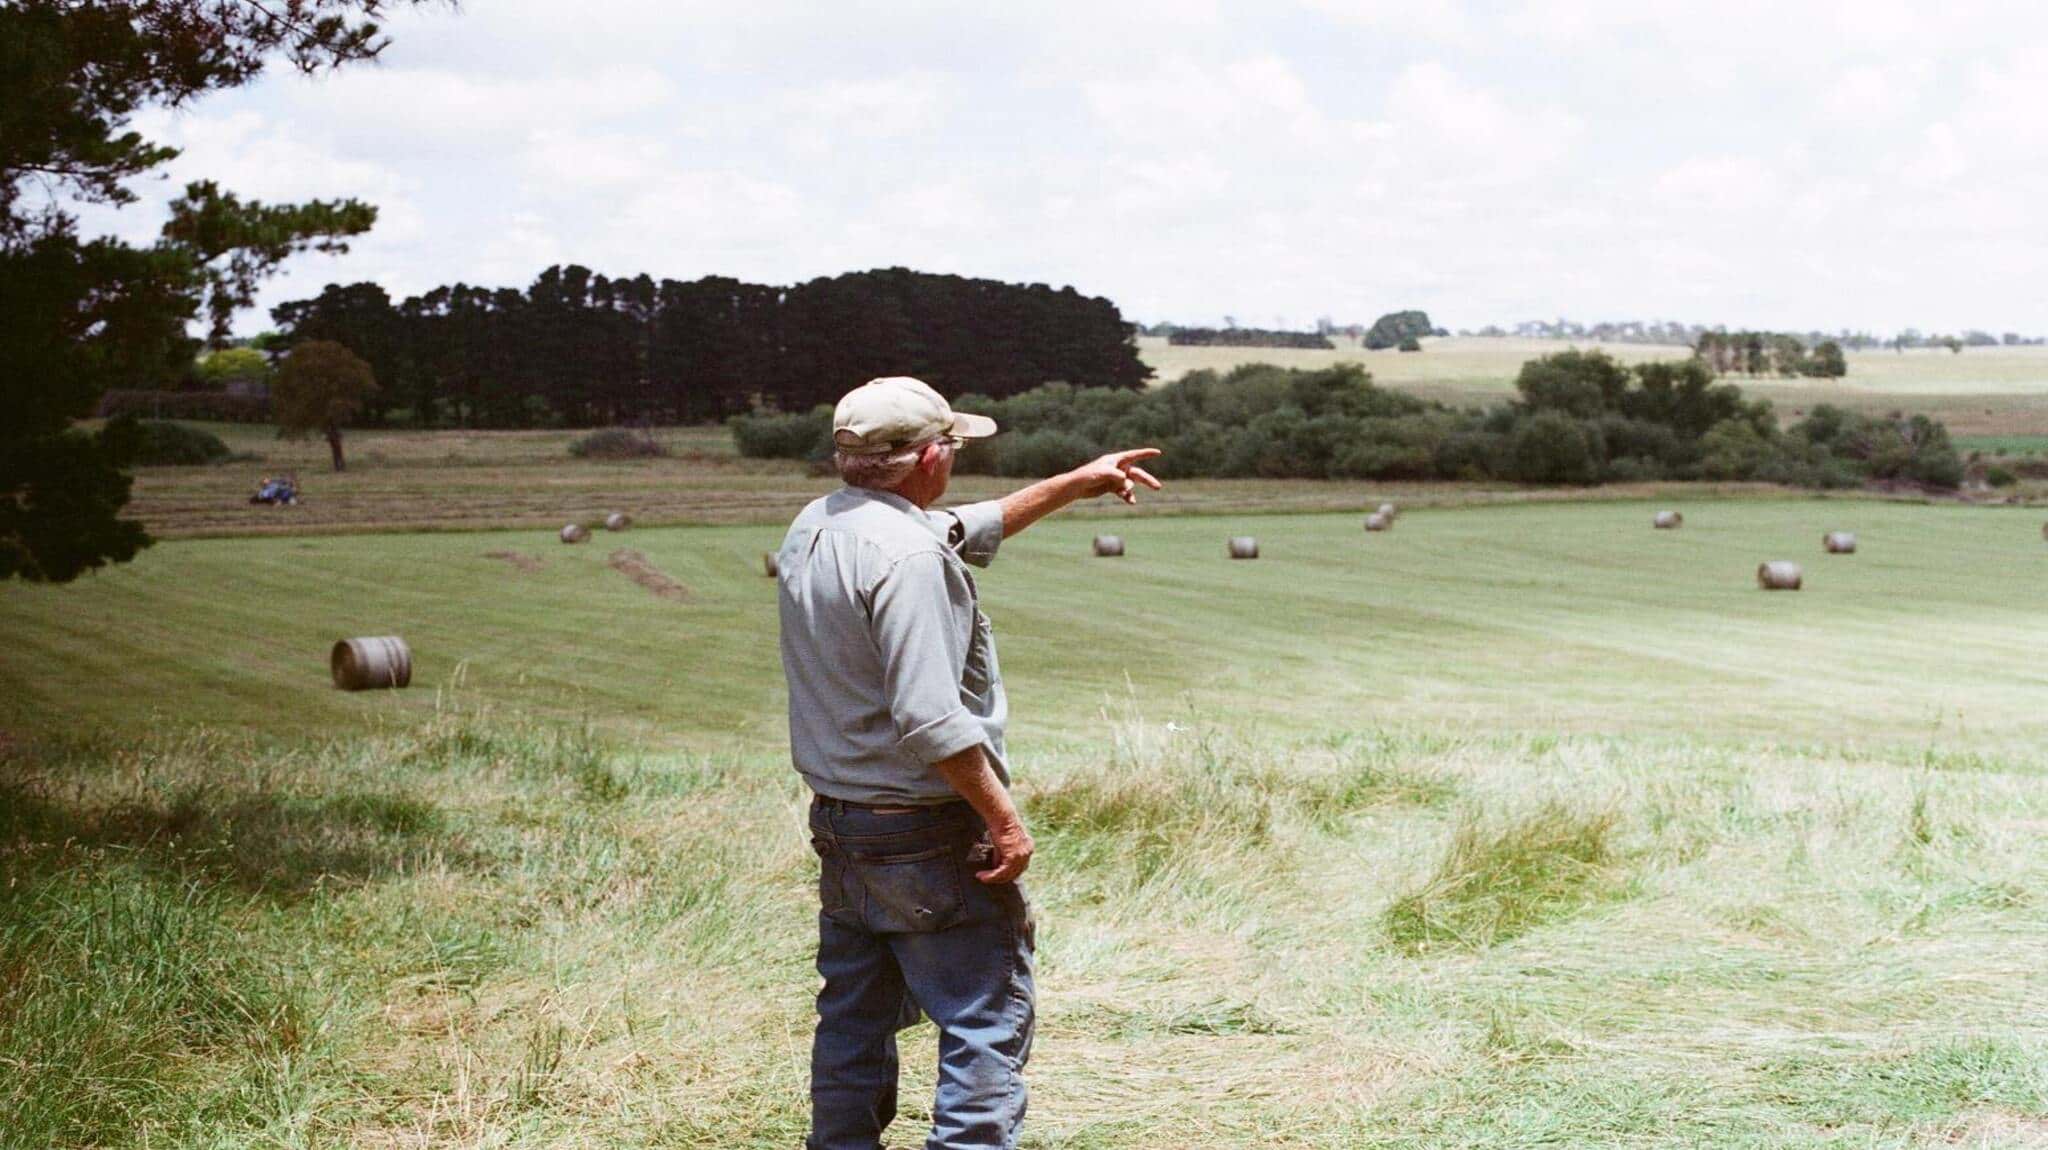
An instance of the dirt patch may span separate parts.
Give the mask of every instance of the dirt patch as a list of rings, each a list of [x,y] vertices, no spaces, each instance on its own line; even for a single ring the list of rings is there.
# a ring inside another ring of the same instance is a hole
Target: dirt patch
[[[651,594],[666,600],[684,600],[690,595],[687,588],[651,564],[644,554],[636,550],[623,548],[613,551],[608,558],[608,563],[614,569],[626,575]]]
[[[542,569],[544,563],[540,558],[526,553],[508,550],[493,550],[484,553],[484,557],[502,561],[523,573],[533,573]]]

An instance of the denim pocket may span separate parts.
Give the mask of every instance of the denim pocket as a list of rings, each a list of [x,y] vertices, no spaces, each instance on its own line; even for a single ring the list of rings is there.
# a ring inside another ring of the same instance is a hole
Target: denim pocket
[[[879,932],[929,932],[943,930],[957,924],[965,914],[966,904],[961,879],[961,848],[953,843],[897,855],[852,856],[849,861],[866,894],[863,919],[870,930]]]
[[[845,918],[849,903],[845,891],[845,864],[843,856],[833,848],[829,841],[814,834],[811,843],[820,860],[819,893],[821,911],[829,916]]]

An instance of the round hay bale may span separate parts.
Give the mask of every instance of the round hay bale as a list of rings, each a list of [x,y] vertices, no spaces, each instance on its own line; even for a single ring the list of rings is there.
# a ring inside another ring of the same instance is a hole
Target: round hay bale
[[[621,512],[614,512],[607,515],[604,521],[604,525],[607,530],[616,532],[628,530],[632,525],[633,520],[629,514]]]
[[[1839,531],[1832,531],[1825,534],[1823,538],[1824,551],[1831,554],[1854,554],[1858,546],[1854,533]]]
[[[588,529],[579,523],[571,523],[564,526],[558,535],[563,544],[577,544],[585,542],[591,537]]]
[[[1656,513],[1653,518],[1653,527],[1657,529],[1676,529],[1681,527],[1683,523],[1682,513],[1672,510],[1664,510]]]
[[[1366,518],[1364,525],[1365,530],[1369,532],[1382,532],[1391,528],[1394,516],[1382,511],[1374,513]]]
[[[1800,590],[1803,582],[1802,570],[1798,564],[1790,561],[1771,561],[1760,564],[1757,570],[1757,580],[1760,587],[1766,590]]]
[[[408,687],[412,671],[412,658],[407,644],[400,637],[384,636],[346,639],[336,642],[330,653],[330,670],[336,687],[348,691]]]
[[[1122,557],[1125,552],[1123,540],[1119,536],[1109,535],[1103,535],[1094,537],[1093,544],[1093,554],[1098,557]]]
[[[765,578],[777,578],[779,574],[779,560],[776,552],[764,552],[762,556],[762,564]]]
[[[1385,517],[1390,521],[1397,517],[1398,511],[1395,504],[1389,503],[1382,503],[1376,510],[1376,514]]]
[[[1259,551],[1256,539],[1252,537],[1232,537],[1228,543],[1228,553],[1231,559],[1258,559]]]

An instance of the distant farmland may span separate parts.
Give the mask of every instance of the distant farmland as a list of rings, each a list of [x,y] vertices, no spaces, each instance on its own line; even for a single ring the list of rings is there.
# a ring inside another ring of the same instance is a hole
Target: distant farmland
[[[1848,352],[1849,374],[1844,380],[1823,381],[1728,376],[1728,381],[1773,400],[1786,415],[1825,401],[1860,409],[1924,411],[1943,419],[1959,435],[2048,435],[2048,347],[1971,347],[1958,355],[1942,349]],[[1262,362],[1308,368],[1349,361],[1365,365],[1376,381],[1452,404],[1481,403],[1512,394],[1514,378],[1525,361],[1575,345],[1565,341],[1477,337],[1424,340],[1422,352],[1368,351],[1341,336],[1336,351],[1169,346],[1163,337],[1139,337],[1140,355],[1163,383],[1200,368],[1225,370],[1242,362]],[[1688,348],[1637,344],[1597,344],[1589,341],[1575,346],[1604,350],[1625,362],[1687,357]]]

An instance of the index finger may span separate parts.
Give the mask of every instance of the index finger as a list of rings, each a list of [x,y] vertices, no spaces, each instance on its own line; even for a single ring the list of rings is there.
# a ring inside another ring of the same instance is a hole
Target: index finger
[[[1162,451],[1157,448],[1148,447],[1123,451],[1115,453],[1111,456],[1112,463],[1120,469],[1128,468],[1131,464],[1141,460],[1152,458],[1161,455]]]

